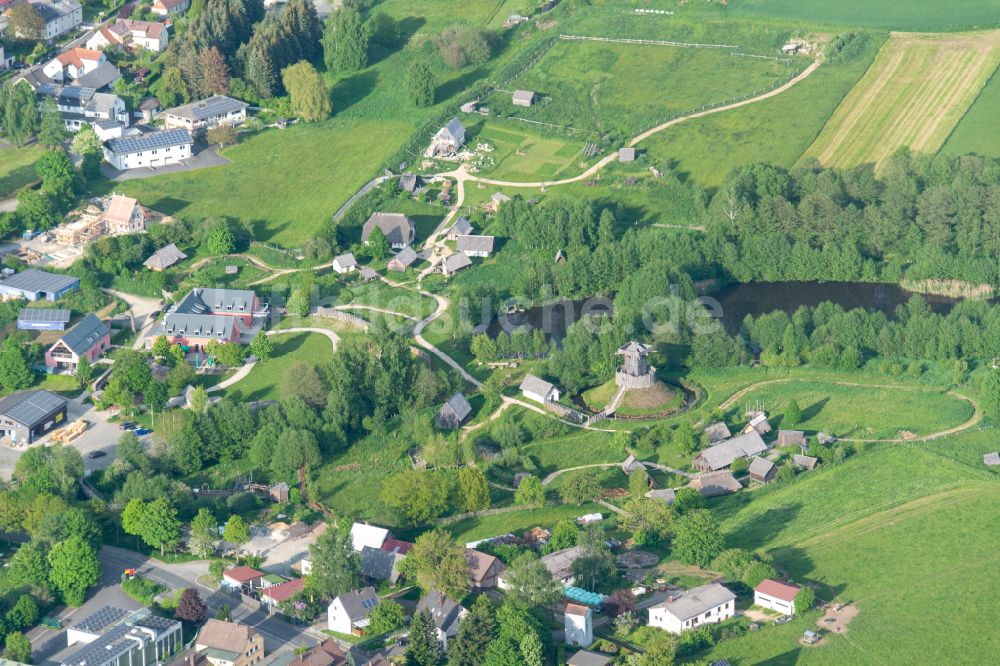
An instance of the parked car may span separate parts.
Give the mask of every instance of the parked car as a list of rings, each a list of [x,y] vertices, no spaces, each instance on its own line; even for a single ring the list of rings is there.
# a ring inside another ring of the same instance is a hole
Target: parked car
[[[152,430],[144,428],[138,428],[133,431],[136,436],[141,437],[151,434]]]
[[[88,453],[88,458],[94,459],[103,457],[107,455],[105,451],[99,450],[95,450]]]
[[[138,430],[139,425],[133,422],[124,422],[119,425],[120,430],[133,431]]]
[[[160,316],[161,312],[160,310],[155,310],[148,315],[149,320],[154,320],[158,318]]]

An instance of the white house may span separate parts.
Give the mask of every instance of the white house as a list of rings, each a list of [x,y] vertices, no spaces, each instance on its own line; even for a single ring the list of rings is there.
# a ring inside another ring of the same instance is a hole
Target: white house
[[[85,124],[93,124],[105,121],[120,123],[123,128],[129,125],[129,114],[124,99],[112,94],[95,92],[93,88],[77,86],[65,86],[54,84],[43,84],[35,91],[40,101],[48,96],[55,99],[57,108],[62,116],[67,131],[76,132]],[[110,138],[116,135],[120,136],[121,132],[110,132],[104,135]],[[104,127],[96,128],[99,135],[108,130]]]
[[[229,590],[238,591],[242,589],[247,591],[260,588],[264,575],[262,572],[247,566],[240,566],[224,571],[221,582],[221,586]]]
[[[754,590],[754,604],[761,607],[770,609],[786,615],[794,615],[796,611],[795,606],[795,598],[801,588],[797,586],[770,579],[764,579]]]
[[[335,257],[332,263],[333,270],[339,274],[345,274],[357,270],[357,263],[353,253],[347,253]]]
[[[163,112],[165,129],[178,128],[185,129],[192,132],[224,125],[236,126],[242,124],[246,119],[246,110],[248,106],[245,102],[221,95],[214,96],[169,109]]]
[[[0,72],[6,71],[8,69],[13,65],[15,60],[14,56],[7,56],[5,53],[4,48],[2,44],[0,44]]]
[[[432,139],[431,144],[426,156],[428,157],[454,155],[461,147],[465,141],[465,129],[460,120],[456,116],[444,127],[439,130]]]
[[[525,376],[519,387],[524,397],[540,403],[551,402],[557,402],[560,398],[560,391],[552,384],[547,382],[536,376],[530,374]]]
[[[348,635],[363,635],[365,627],[369,624],[368,616],[379,601],[373,587],[366,587],[359,590],[354,590],[340,595],[333,600],[328,607],[328,630]]]
[[[103,52],[93,49],[76,47],[61,53],[55,58],[44,65],[43,73],[55,82],[60,82],[76,80],[82,76],[95,70],[103,63],[107,63],[107,58]]]
[[[354,523],[351,528],[351,534],[353,549],[360,553],[366,546],[377,549],[381,549],[386,540],[389,536],[389,532],[386,528],[360,523]]]
[[[147,167],[154,168],[175,164],[191,157],[193,140],[189,131],[182,129],[172,129],[113,139],[107,142],[104,149],[105,159],[117,169],[122,170]]]
[[[80,26],[83,21],[82,5],[76,0],[29,0],[29,4],[41,17],[45,23],[42,39],[50,42]],[[27,35],[17,34],[24,39]]]
[[[88,49],[102,49],[122,47],[132,50],[139,48],[154,52],[160,52],[166,49],[169,39],[168,32],[162,23],[127,19],[117,19],[114,23],[102,27],[91,36],[86,43]]]
[[[463,235],[456,238],[456,250],[470,257],[487,257],[492,253],[495,240],[493,236],[471,235]]]
[[[447,650],[448,640],[457,634],[459,622],[469,612],[464,607],[436,590],[430,590],[419,602],[416,608],[417,613],[428,609],[434,623],[438,639],[443,649]]]
[[[512,95],[512,104],[516,106],[526,107],[530,107],[536,102],[536,95],[533,91],[521,90],[516,90]]]
[[[675,634],[706,624],[717,623],[733,617],[735,611],[734,604],[736,595],[720,584],[715,583],[697,587],[672,595],[664,602],[649,608],[649,626],[660,628]]]
[[[593,641],[592,612],[590,607],[571,603],[566,606],[564,613],[565,644],[584,647],[589,646]]]

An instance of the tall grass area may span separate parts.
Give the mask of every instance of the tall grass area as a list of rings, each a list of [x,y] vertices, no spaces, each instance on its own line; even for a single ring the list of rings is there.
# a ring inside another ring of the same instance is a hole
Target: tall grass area
[[[316,333],[299,332],[270,336],[273,347],[273,357],[265,361],[257,364],[246,377],[232,386],[230,390],[238,390],[245,401],[268,400],[276,400],[282,397],[282,386],[287,370],[297,363],[304,363],[315,366],[331,359],[333,352],[331,342],[326,336]]]
[[[862,76],[874,58],[880,40],[872,39],[864,52],[844,63],[824,63],[811,75],[780,95],[750,105],[682,123],[650,138],[637,146],[648,151],[651,157],[667,161],[682,174],[705,186],[718,187],[732,170],[757,162],[776,164],[789,168],[796,164],[818,135],[845,96]]]

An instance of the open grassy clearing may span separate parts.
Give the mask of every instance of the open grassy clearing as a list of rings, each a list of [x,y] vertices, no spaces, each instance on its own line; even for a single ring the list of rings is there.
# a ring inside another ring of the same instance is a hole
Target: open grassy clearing
[[[206,287],[244,288],[250,283],[268,276],[270,272],[240,257],[219,257],[201,266],[192,273],[186,276],[178,289],[183,292],[195,286]],[[236,274],[227,274],[226,270],[227,266],[235,266],[237,270]]]
[[[976,154],[987,157],[1000,157],[1000,134],[996,130],[997,119],[1000,115],[1000,74],[995,72],[947,140],[941,150],[944,153],[954,155]]]
[[[286,371],[295,364],[300,362],[315,366],[331,358],[333,352],[331,342],[326,336],[316,333],[299,332],[280,335],[270,336],[274,349],[272,358],[262,363],[258,363],[245,378],[233,385],[229,390],[238,390],[246,401],[251,401],[272,399],[276,400],[281,398],[281,387]]]
[[[532,131],[527,124],[519,124],[515,121],[502,122],[493,120],[467,126],[469,144],[489,144],[494,150],[487,155],[494,161],[494,166],[481,169],[480,174],[492,178],[510,180],[547,180],[572,175],[579,170],[578,165],[583,158],[585,136],[575,139],[553,136],[544,136]]]
[[[5,145],[0,147],[0,199],[10,196],[19,189],[39,179],[33,166],[43,151],[40,146],[29,146],[18,149]]]
[[[883,439],[899,437],[903,430],[919,435],[926,435],[956,426],[968,420],[973,414],[972,404],[935,389],[914,389],[890,386],[854,386],[814,380],[788,380],[762,386],[743,395],[726,413],[731,422],[741,422],[746,405],[762,405],[776,427],[803,429],[810,431],[827,431],[844,438]],[[802,420],[795,424],[783,423],[783,413],[790,399],[796,399],[802,411]]]
[[[491,106],[515,112],[519,117],[600,133],[615,132],[630,136],[678,114],[703,105],[730,99],[768,88],[779,81],[784,81],[805,66],[805,60],[791,64],[733,56],[726,49],[696,49],[679,47],[561,40],[554,45],[537,64],[511,83],[512,87],[536,91],[544,97],[530,109],[512,107],[508,93],[499,92],[490,98]]]
[[[529,508],[497,514],[466,519],[446,525],[444,529],[453,535],[459,543],[510,533],[519,534],[536,526],[544,526],[551,527],[564,518],[575,518],[590,513],[609,513],[606,508],[596,504],[568,505],[549,506],[542,508]]]
[[[911,0],[905,3],[875,2],[868,0],[839,0],[835,2],[826,2],[822,0],[730,0],[728,13],[732,15],[789,19],[849,26],[869,26],[891,28],[901,30],[923,30],[932,31],[995,25],[1000,11],[1000,3],[996,0],[951,0],[945,3],[934,0]]]
[[[201,218],[228,217],[253,222],[256,237],[288,247],[301,247],[325,219],[371,177],[374,165],[387,158],[397,147],[390,138],[406,131],[405,124],[381,122],[347,121],[337,119],[318,124],[293,126],[285,130],[267,131],[227,150],[224,154],[234,163],[219,167],[115,183],[113,187],[137,198],[145,205],[168,214]]]
[[[419,318],[427,317],[437,308],[434,300],[409,289],[392,287],[380,281],[375,281],[370,283],[351,286],[340,293],[338,301],[342,304],[353,304],[370,306],[394,312],[398,312]],[[365,311],[360,309],[352,311],[360,316],[365,316]]]
[[[650,157],[669,165],[682,176],[691,178],[703,186],[714,187],[720,185],[732,170],[752,163],[763,162],[791,168],[813,142],[845,96],[863,75],[874,57],[878,43],[873,41],[871,47],[858,57],[843,63],[823,63],[812,75],[778,96],[740,108],[685,122],[656,135],[641,143],[637,148],[648,152]]]
[[[1000,497],[1000,486],[990,472],[949,459],[947,451],[980,437],[970,433],[934,443],[940,454],[921,445],[881,445],[841,464],[798,476],[795,481],[755,491],[752,500],[744,494],[727,497],[716,504],[731,545],[764,549],[774,554],[777,564],[796,580],[817,582],[824,586],[818,596],[856,602],[861,612],[849,627],[846,638],[831,637],[824,648],[800,648],[796,642],[810,622],[791,630],[768,627],[760,632],[718,645],[707,657],[731,659],[735,663],[865,664],[892,663],[899,660],[915,663],[955,663],[955,654],[980,655],[1000,651],[996,635],[980,631],[975,623],[955,623],[954,618],[970,613],[996,614],[997,600],[981,591],[1000,582],[993,538],[999,520],[992,509]],[[946,633],[934,629],[945,624],[950,628]]]
[[[903,145],[916,151],[937,152],[1000,63],[1000,31],[946,35],[893,33],[881,50],[871,68],[845,98],[806,154],[829,166],[850,167],[866,163],[879,164]]]

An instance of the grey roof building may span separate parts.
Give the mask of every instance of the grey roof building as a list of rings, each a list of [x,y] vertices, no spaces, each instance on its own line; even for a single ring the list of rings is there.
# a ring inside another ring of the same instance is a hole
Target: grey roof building
[[[417,189],[419,181],[418,176],[413,173],[406,173],[400,176],[399,185],[399,189],[409,193],[413,193]]]
[[[109,86],[121,77],[121,72],[117,67],[109,62],[102,62],[95,69],[82,75],[74,81],[74,85],[87,88],[92,88],[99,91]]]
[[[17,326],[19,330],[63,330],[71,317],[71,312],[67,309],[35,308],[22,308],[19,313]]]
[[[418,256],[412,247],[407,246],[401,250],[389,261],[387,266],[388,270],[399,272],[403,272],[417,260]]]
[[[170,129],[131,136],[110,139],[107,143],[108,150],[114,155],[120,156],[170,147],[190,145],[194,142],[187,129]]]
[[[447,238],[450,240],[456,240],[458,237],[470,234],[473,229],[472,225],[465,216],[461,216],[449,229],[447,233]]]
[[[465,422],[472,410],[471,405],[461,392],[456,392],[440,409],[436,416],[436,422],[439,428],[448,429],[457,429]]]
[[[544,402],[548,400],[559,400],[559,391],[554,385],[534,375],[528,374],[524,378],[518,388],[525,396],[540,402]]]
[[[212,338],[224,342],[234,341],[234,329],[237,325],[235,317],[219,316],[208,314],[170,313],[164,319],[163,330],[166,335],[170,337],[207,339]]]
[[[732,591],[718,583],[712,583],[683,591],[671,597],[666,601],[651,607],[651,625],[653,611],[664,611],[682,624],[686,621],[699,617],[712,610],[729,603],[735,600],[736,596]]]
[[[192,290],[175,306],[173,313],[204,314],[212,312],[244,313],[248,314],[252,312],[256,302],[256,295],[254,291],[250,290],[215,288],[197,288]]]
[[[66,399],[54,393],[44,390],[28,390],[8,395],[0,400],[0,438],[8,437],[16,444],[26,446],[66,421],[67,407],[68,403]]]
[[[534,104],[536,97],[536,93],[525,90],[516,90],[512,96],[512,104],[516,106],[529,107]]]
[[[545,565],[553,579],[565,582],[570,581],[573,577],[572,569],[573,563],[584,554],[580,546],[573,546],[573,547],[552,552],[542,557],[541,562]]]
[[[75,354],[82,355],[110,332],[106,324],[94,314],[90,313],[63,335],[59,342]]]
[[[382,231],[391,247],[396,248],[402,248],[411,244],[415,236],[415,226],[412,220],[405,215],[398,213],[375,212],[368,218],[363,227],[361,240],[366,243],[372,231],[377,227]]]
[[[191,130],[199,130],[203,128],[211,128],[221,124],[239,124],[245,119],[248,106],[245,102],[221,95],[214,96],[169,109],[164,112],[166,127],[181,127]]]
[[[366,266],[359,271],[361,280],[366,281],[371,281],[379,278],[379,273],[375,270],[370,267]]]
[[[458,251],[457,253],[450,255],[443,260],[441,264],[442,272],[447,276],[452,275],[472,265],[471,261],[467,255]]]
[[[697,475],[689,482],[688,487],[698,490],[703,497],[712,497],[738,491],[742,489],[742,485],[735,478],[731,472],[727,471],[717,471]]]
[[[799,445],[807,444],[807,439],[803,431],[799,430],[779,430],[777,442],[778,446]]]
[[[631,147],[623,147],[619,149],[619,162],[631,162],[635,160],[635,148]]]
[[[715,444],[730,438],[731,437],[731,433],[727,425],[723,422],[716,422],[706,427],[704,431],[708,442],[710,445]]]
[[[456,242],[456,250],[468,256],[472,256],[485,257],[492,253],[495,240],[493,236],[468,235],[462,235],[457,237]]]
[[[187,258],[186,254],[178,249],[175,243],[170,243],[154,252],[143,264],[148,269],[159,271],[163,270]]]
[[[566,662],[567,666],[607,666],[613,662],[614,658],[600,653],[586,650],[580,650],[572,655]]]
[[[33,301],[43,298],[53,301],[57,300],[67,293],[79,288],[79,279],[72,276],[56,274],[34,269],[27,269],[0,282],[0,296],[4,297],[23,298]]]
[[[407,556],[395,550],[387,550],[374,548],[366,545],[361,552],[361,576],[365,579],[374,583],[387,580],[395,586],[401,576],[397,565]]]
[[[806,455],[797,454],[792,456],[792,462],[795,467],[802,470],[813,470],[818,462],[818,458]],[[1000,455],[994,454],[992,455],[997,455],[997,462],[994,464],[1000,464]]]
[[[748,468],[748,474],[753,481],[766,484],[771,482],[776,474],[777,469],[774,463],[764,458],[758,457],[754,457],[751,462]]]
[[[457,602],[447,597],[442,593],[431,589],[420,601],[416,608],[417,612],[429,610],[437,630],[439,640],[446,646],[448,638],[454,636],[457,632],[459,621],[468,611]]]
[[[665,488],[663,489],[652,489],[645,493],[646,498],[662,501],[671,506],[675,500],[676,494],[674,490],[669,488]]]
[[[729,467],[736,458],[748,458],[766,451],[767,447],[760,435],[754,429],[749,432],[714,445],[700,452],[694,459],[692,465],[698,469],[708,471],[715,471]]]

